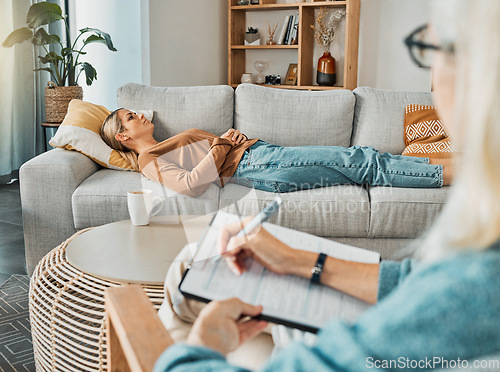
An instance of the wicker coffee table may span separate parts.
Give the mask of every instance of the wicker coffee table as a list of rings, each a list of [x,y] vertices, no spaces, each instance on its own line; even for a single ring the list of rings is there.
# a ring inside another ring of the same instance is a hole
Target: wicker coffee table
[[[38,264],[31,279],[29,305],[32,336],[37,371],[107,371],[106,331],[104,317],[104,292],[106,288],[125,285],[131,283],[140,284],[157,310],[164,299],[163,284],[166,273],[170,264],[185,244],[197,241],[212,216],[165,216],[154,218],[149,226],[134,226],[127,220],[81,231],[76,234],[47,254]]]

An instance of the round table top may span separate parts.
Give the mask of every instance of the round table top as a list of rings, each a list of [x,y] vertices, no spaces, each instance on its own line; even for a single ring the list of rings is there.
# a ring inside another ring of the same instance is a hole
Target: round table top
[[[130,220],[115,222],[94,228],[74,238],[68,245],[66,249],[66,258],[71,265],[84,272],[102,279],[127,283],[146,284],[163,284],[169,267],[177,255],[186,244],[195,242],[199,240],[212,215],[200,216],[183,215],[179,216],[165,216],[153,217],[149,225],[145,226],[133,226]]]

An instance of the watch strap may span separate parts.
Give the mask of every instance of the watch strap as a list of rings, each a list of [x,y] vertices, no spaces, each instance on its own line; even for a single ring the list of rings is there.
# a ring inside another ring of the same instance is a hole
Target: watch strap
[[[326,261],[327,255],[323,253],[320,253],[317,260],[315,265],[311,270],[312,276],[310,281],[314,284],[319,284],[321,275],[322,274],[325,261]]]

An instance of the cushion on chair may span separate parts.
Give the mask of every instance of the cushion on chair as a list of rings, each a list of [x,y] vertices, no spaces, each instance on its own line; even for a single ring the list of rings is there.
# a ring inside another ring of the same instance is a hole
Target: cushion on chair
[[[356,101],[351,145],[368,146],[373,147],[381,152],[389,152],[393,154],[401,154],[405,147],[404,140],[404,116],[406,106],[411,104],[432,105],[432,94],[428,92],[417,93],[413,92],[399,92],[382,90],[364,87],[354,89]]]
[[[405,138],[404,137],[406,147],[402,154],[407,156],[426,157],[430,157],[438,159],[451,158],[455,150],[453,145],[446,132],[445,128],[442,123],[437,114],[435,106],[419,105],[412,104],[406,107],[405,114],[404,128]]]
[[[233,88],[226,86],[171,87],[152,87],[130,83],[117,89],[117,101],[119,106],[126,108],[133,107],[137,109],[155,111],[155,127],[154,136],[158,141],[162,141],[172,136],[188,129],[195,128],[207,131],[219,136],[233,126],[233,111],[234,93]]]
[[[366,189],[358,186],[343,185],[281,194],[282,203],[278,213],[271,218],[269,222],[316,235],[327,237],[366,237],[368,233],[370,216],[368,195]],[[263,209],[277,194],[248,188],[234,183],[229,183],[220,191],[220,209],[235,214],[239,212],[242,216],[255,215]]]
[[[219,188],[213,183],[206,192],[197,198],[193,198],[179,194],[175,194],[167,189],[162,185],[146,178],[136,172],[118,172],[106,169],[102,169],[85,180],[74,192],[72,198],[73,215],[76,229],[81,229],[93,226],[97,226],[117,221],[129,219],[127,204],[127,192],[139,189],[153,189],[153,194],[167,199],[158,215],[175,215],[179,214],[192,215],[204,215],[216,211],[218,207],[218,200]]]
[[[103,106],[97,105],[81,100],[72,100],[68,107],[68,111],[62,123],[58,129],[55,135],[50,141],[51,146],[62,148],[68,150],[75,150],[89,157],[102,166],[117,170],[133,170],[131,164],[117,152],[110,147],[101,139],[100,132],[102,125],[104,121],[111,112]],[[148,120],[152,120],[153,111],[141,111]]]
[[[238,86],[235,93],[235,128],[246,134],[250,138],[259,138],[270,143],[283,146],[324,145],[331,145],[348,147],[350,143],[355,100],[352,92],[348,90],[336,90],[317,92],[310,92],[278,89],[248,84],[243,84]]]
[[[421,235],[430,224],[437,216],[445,205],[450,187],[445,187],[433,189],[415,188],[377,187],[369,187],[369,194],[371,202],[371,211],[369,235],[370,238],[415,238]]]

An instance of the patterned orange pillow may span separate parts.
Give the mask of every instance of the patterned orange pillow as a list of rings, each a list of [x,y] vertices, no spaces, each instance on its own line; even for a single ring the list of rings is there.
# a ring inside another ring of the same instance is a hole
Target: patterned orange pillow
[[[426,157],[443,159],[444,158],[450,158],[455,150],[442,123],[438,117],[436,110],[434,106],[418,105],[414,104],[406,107],[405,113],[404,132],[405,149],[402,154],[407,156]]]

